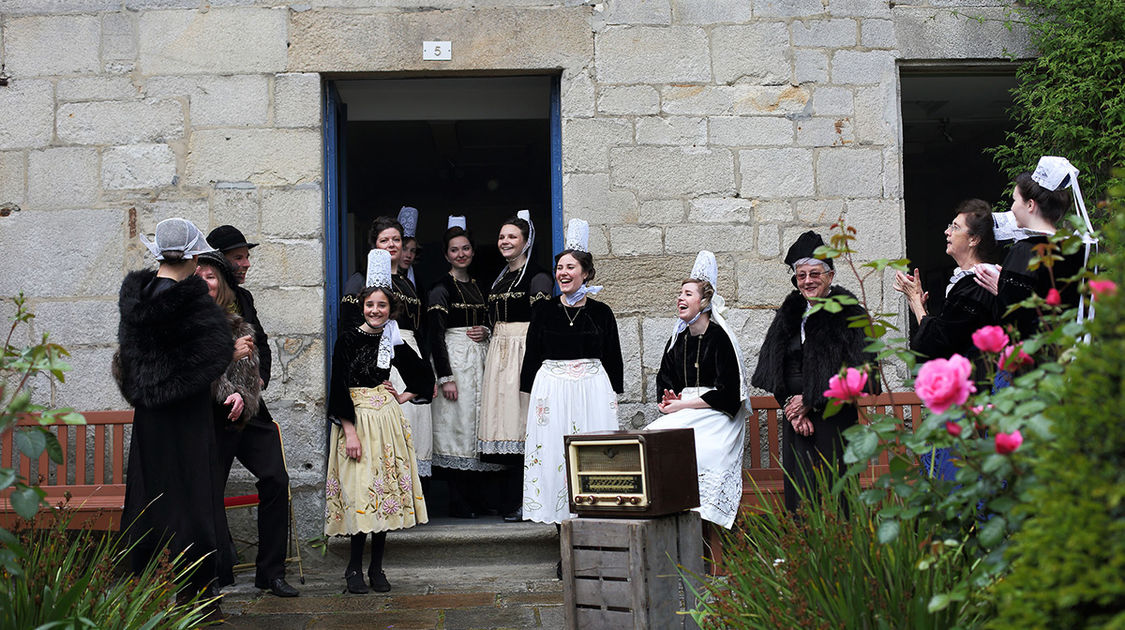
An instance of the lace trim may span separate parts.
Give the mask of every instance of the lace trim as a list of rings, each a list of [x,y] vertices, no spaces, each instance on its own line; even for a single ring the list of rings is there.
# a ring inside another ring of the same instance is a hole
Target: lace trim
[[[491,302],[501,300],[516,299],[523,298],[526,294],[526,292],[510,292],[490,294],[487,299]]]
[[[544,293],[538,293],[530,297],[530,303],[534,305],[537,301],[542,300],[550,299],[551,295]]]
[[[442,312],[448,314],[449,312],[445,307],[437,304],[428,307],[427,311],[433,311],[437,310]]]
[[[418,473],[420,477],[432,477],[432,465],[430,460],[417,460]]]
[[[506,469],[504,465],[483,462],[476,458],[472,458],[453,456],[449,456],[435,453],[432,457],[432,466],[461,470],[480,471],[498,471]]]
[[[525,447],[525,441],[484,441],[478,440],[478,449],[481,453],[488,454],[523,455]]]
[[[359,305],[360,303],[358,297],[351,294],[343,296],[340,300],[341,304],[354,304]]]
[[[704,517],[711,521],[728,528],[737,514],[739,505],[742,495],[742,471],[726,470],[719,471],[712,470],[700,472],[698,476],[701,502],[701,512]]]

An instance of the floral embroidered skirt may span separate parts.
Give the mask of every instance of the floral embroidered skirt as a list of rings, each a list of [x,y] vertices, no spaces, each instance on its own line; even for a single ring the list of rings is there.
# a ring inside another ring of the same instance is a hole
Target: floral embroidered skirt
[[[523,504],[523,516],[526,520],[548,523],[558,523],[570,517],[563,440],[564,435],[588,432],[619,430],[617,415],[617,396],[600,361],[596,359],[545,360],[536,375],[530,397],[525,439],[525,462]]]
[[[733,525],[742,496],[743,474],[742,470],[746,425],[746,412],[743,406],[735,418],[714,409],[686,409],[665,415],[646,427],[647,430],[682,428],[692,428],[694,432],[699,489],[701,506],[696,509],[704,519],[728,529]],[[690,400],[702,396],[709,388],[684,388],[681,395],[684,400]]]
[[[520,373],[526,349],[526,336],[529,322],[499,322],[493,331],[486,360],[484,378],[481,391],[481,407],[478,425],[478,448],[481,453],[523,455],[529,396],[520,392]]]
[[[423,477],[431,477],[432,439],[432,413],[430,404],[416,404],[409,402],[402,406],[402,413],[410,422],[414,439],[414,446],[418,464],[419,475]],[[399,330],[405,343],[421,356],[414,331],[406,330]],[[390,381],[397,391],[402,392],[406,390],[406,385],[398,370],[392,366],[391,370]]]
[[[345,436],[341,427],[334,425],[331,430],[326,485],[325,535],[348,535],[408,528],[429,521],[419,476],[409,421],[403,416],[400,406],[386,389],[381,385],[374,388],[353,388],[349,390],[356,414],[355,428],[363,450],[358,460],[347,457],[345,449]]]

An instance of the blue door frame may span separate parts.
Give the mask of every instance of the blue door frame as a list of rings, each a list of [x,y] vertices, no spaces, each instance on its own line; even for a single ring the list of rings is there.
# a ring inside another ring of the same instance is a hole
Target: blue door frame
[[[334,81],[326,81],[324,85],[323,138],[324,142],[325,240],[325,291],[326,369],[330,364],[331,351],[338,335],[339,305],[348,272],[348,257],[352,250],[352,244],[345,224],[347,215],[347,153],[346,140],[347,106],[341,100]],[[551,82],[549,107],[551,243],[553,255],[564,249],[565,227],[563,221],[562,182],[561,94],[560,75],[554,75]]]

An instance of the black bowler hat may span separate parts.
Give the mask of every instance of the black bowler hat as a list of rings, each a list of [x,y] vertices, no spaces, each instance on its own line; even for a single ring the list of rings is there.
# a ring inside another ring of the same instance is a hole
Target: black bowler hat
[[[788,250],[784,260],[785,264],[793,271],[793,266],[797,261],[808,258],[816,258],[814,254],[815,250],[819,247],[825,245],[823,238],[814,231],[809,230],[799,236],[797,240]],[[817,259],[825,263],[830,271],[834,271],[834,264],[831,258],[825,259]],[[795,287],[797,286],[796,277],[792,276],[790,281]]]
[[[257,246],[257,243],[249,243],[241,231],[230,225],[222,225],[212,230],[207,237],[207,241],[211,246],[224,253],[231,250],[242,247],[252,248]]]

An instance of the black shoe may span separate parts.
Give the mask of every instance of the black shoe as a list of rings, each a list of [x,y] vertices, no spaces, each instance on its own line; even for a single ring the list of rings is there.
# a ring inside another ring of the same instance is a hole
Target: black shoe
[[[371,589],[376,592],[389,592],[392,588],[383,571],[376,573],[369,572],[368,575],[370,581]]]
[[[362,574],[358,571],[350,571],[344,575],[347,583],[346,590],[347,592],[355,594],[366,594],[370,592],[363,578]]]
[[[299,591],[289,584],[288,584],[283,575],[264,582],[256,579],[255,584],[256,588],[269,590],[274,595],[280,597],[295,597],[299,596]]]
[[[508,523],[516,523],[524,521],[522,513],[522,509],[519,509],[504,515],[503,520]]]

